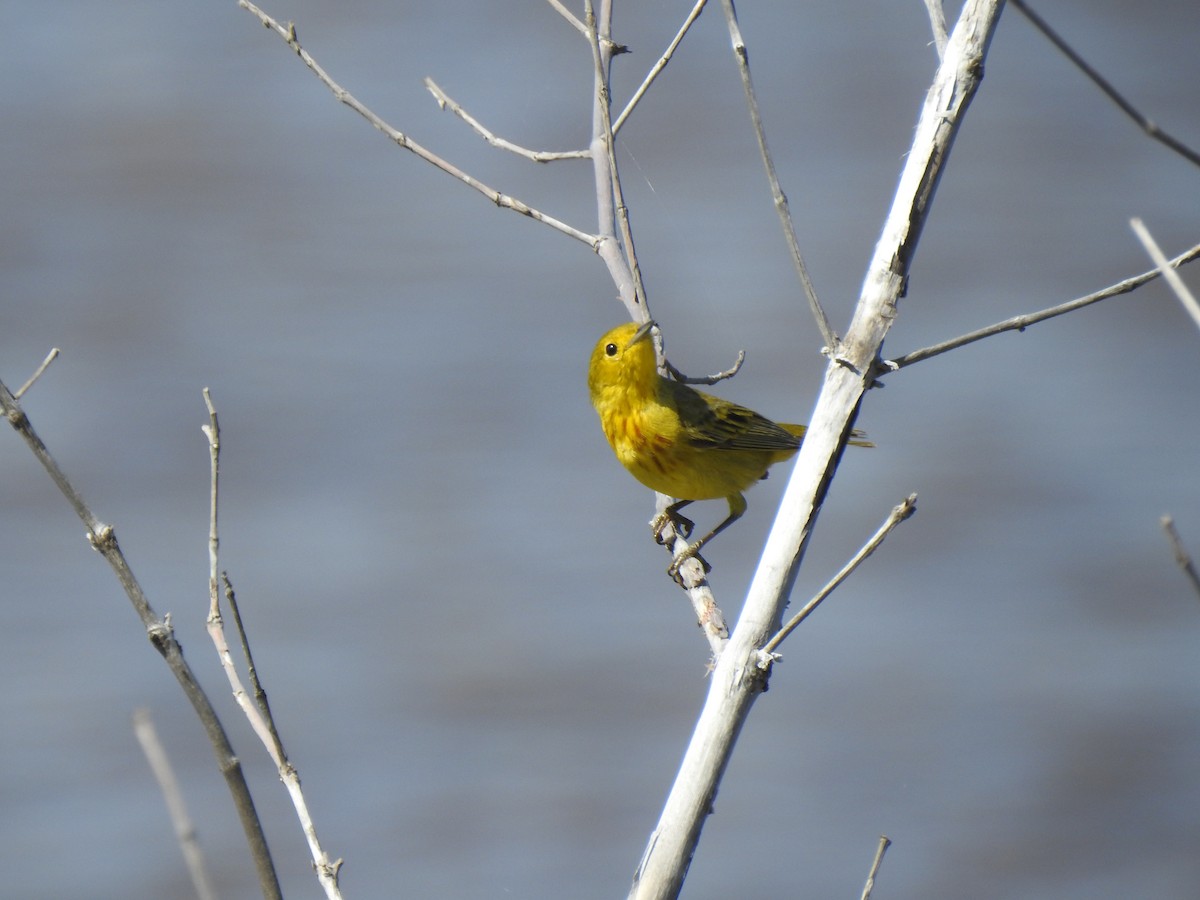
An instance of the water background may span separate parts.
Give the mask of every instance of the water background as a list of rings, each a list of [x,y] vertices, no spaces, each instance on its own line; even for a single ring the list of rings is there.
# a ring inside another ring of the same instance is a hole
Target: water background
[[[302,837],[271,767],[233,706],[206,635],[208,466],[201,387],[211,387],[223,425],[222,561],[237,589],[274,710],[348,897],[623,897],[704,699],[707,648],[646,529],[652,498],[613,461],[585,395],[584,368],[594,340],[625,315],[600,261],[584,246],[493,205],[394,146],[332,98],[280,41],[232,3],[112,3],[0,4],[0,378],[17,387],[53,345],[64,353],[24,401],[36,428],[103,520],[114,524],[134,569],[218,704],[251,780],[288,897],[318,896]],[[1193,895],[1200,872],[1200,604],[1173,563],[1157,520],[1168,512],[1200,556],[1200,334],[1165,288],[1160,285],[911,367],[868,396],[859,420],[879,449],[846,454],[797,585],[798,603],[822,586],[906,493],[919,491],[919,513],[783,647],[785,658],[746,727],[689,875],[685,897],[858,896],[880,832],[893,838],[876,897],[1078,898]],[[13,433],[0,438],[0,550],[5,616],[0,638],[0,833],[12,897],[189,897],[165,809],[130,729],[133,708],[150,707],[176,766],[222,897],[256,895],[239,827],[202,732],[81,525]],[[886,353],[896,355],[1089,292],[1150,267],[1126,222],[1141,215],[1169,254],[1200,241],[1200,172],[1144,136],[1010,8],[940,189]],[[779,419],[805,421],[822,377],[820,341],[794,280],[762,174],[719,7],[714,4],[620,137],[619,157],[650,298],[675,364],[696,374],[725,368],[745,348],[745,370],[719,391]],[[589,231],[596,223],[587,162],[538,166],[492,149],[435,104],[420,83],[427,74],[503,137],[537,148],[574,149],[588,140],[590,63],[585,42],[545,3],[298,1],[271,6],[335,78],[395,126],[495,187]],[[847,323],[936,61],[922,5],[822,2],[742,5],[742,23],[772,145],[817,288],[837,329]],[[1040,9],[1151,118],[1200,147],[1200,9],[1193,3],[1044,2]],[[711,547],[712,583],[729,618],[735,618],[788,471],[753,489],[747,518]],[[690,3],[618,4],[614,94],[625,99],[670,40]],[[724,515],[720,503],[696,510],[703,523]]]

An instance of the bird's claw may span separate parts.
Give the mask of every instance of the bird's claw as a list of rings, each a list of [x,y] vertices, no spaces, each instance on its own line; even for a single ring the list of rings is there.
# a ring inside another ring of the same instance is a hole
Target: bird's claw
[[[677,512],[672,513],[668,510],[664,510],[656,515],[650,522],[650,527],[657,543],[661,545],[666,543],[663,533],[664,528],[669,524],[673,526],[677,533],[686,540],[691,534],[694,529],[694,522]]]
[[[712,567],[698,552],[701,546],[701,542],[697,542],[687,546],[684,550],[675,556],[667,570],[667,574],[682,587],[683,583],[679,570],[684,563],[690,559],[695,559],[702,565],[704,576],[711,572]]]

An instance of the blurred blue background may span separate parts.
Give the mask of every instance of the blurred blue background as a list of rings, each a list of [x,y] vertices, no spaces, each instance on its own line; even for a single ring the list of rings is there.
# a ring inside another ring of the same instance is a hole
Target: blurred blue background
[[[623,897],[703,701],[707,648],[646,527],[653,499],[614,462],[587,400],[583,371],[594,340],[625,316],[601,262],[582,245],[493,205],[388,142],[329,95],[275,37],[233,3],[143,3],[1,4],[0,103],[0,377],[16,388],[54,345],[64,353],[24,401],[35,426],[123,546],[159,613],[170,612],[189,659],[218,703],[248,771],[289,897],[319,896],[302,838],[272,768],[233,706],[206,634],[208,466],[201,387],[211,387],[223,425],[222,563],[234,580],[275,712],[348,897]],[[785,660],[750,718],[691,869],[686,897],[857,896],[881,831],[893,838],[876,897],[1076,898],[1195,895],[1200,818],[1200,605],[1172,561],[1158,518],[1168,512],[1200,555],[1200,333],[1158,283],[1134,294],[911,367],[868,396],[859,420],[879,449],[846,454],[796,589],[799,603],[824,583],[906,493],[919,491],[919,513],[784,646]],[[13,897],[187,897],[190,891],[161,800],[129,727],[134,707],[150,707],[176,765],[223,897],[256,895],[240,830],[200,728],[83,529],[14,433],[0,439],[0,554],[6,597],[0,652],[0,833]],[[885,353],[896,355],[1089,292],[1150,267],[1126,222],[1140,215],[1170,255],[1200,240],[1200,172],[1145,137],[1013,10],[1007,11],[943,182]],[[744,372],[718,390],[781,420],[806,420],[823,372],[819,340],[790,268],[754,145],[719,6],[713,5],[620,137],[619,157],[652,306],[675,364],[696,374],[724,368],[745,348]],[[489,148],[425,93],[426,74],[501,135],[534,148],[573,149],[587,142],[591,61],[585,43],[546,3],[271,2],[331,75],[392,123],[488,183],[589,231],[596,224],[587,162],[538,166]],[[839,331],[848,320],[936,61],[922,4],[743,4],[741,16],[769,135],[817,287]],[[1153,119],[1197,147],[1200,7],[1184,0],[1143,4],[1046,0],[1037,7]],[[752,490],[749,515],[708,553],[718,600],[734,619],[788,472]],[[688,1],[617,5],[615,94],[626,99],[691,8]],[[720,503],[697,509],[702,524],[724,515]]]

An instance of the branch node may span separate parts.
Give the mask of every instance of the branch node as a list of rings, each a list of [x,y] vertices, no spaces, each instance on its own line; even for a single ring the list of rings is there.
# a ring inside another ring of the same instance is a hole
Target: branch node
[[[783,661],[783,655],[772,651],[762,650],[758,650],[756,655],[757,659],[757,667],[761,670],[765,671],[769,670],[774,663]]]
[[[100,527],[86,533],[86,537],[88,541],[94,549],[102,554],[110,551],[117,546],[117,542],[114,529],[111,525],[105,524],[100,524]]]
[[[173,638],[173,628],[170,612],[147,628],[147,637],[159,653],[164,655]]]

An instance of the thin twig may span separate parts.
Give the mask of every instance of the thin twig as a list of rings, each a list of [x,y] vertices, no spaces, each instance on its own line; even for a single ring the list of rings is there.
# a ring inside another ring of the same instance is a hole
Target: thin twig
[[[207,622],[207,629],[236,701],[273,761],[289,794],[306,838],[319,882],[329,900],[341,900],[338,878],[342,860],[331,861],[321,846],[301,788],[298,772],[285,754],[273,720],[268,721],[269,711],[264,701],[261,705],[250,700],[243,686],[226,639],[219,603],[217,566],[219,481],[220,435],[217,413],[207,388],[202,391],[210,420],[201,428],[208,441],[210,456],[210,610]],[[246,658],[251,659],[247,639],[238,613],[235,617]],[[232,591],[226,575],[225,582],[231,595]]]
[[[876,877],[881,867],[884,856],[891,843],[890,839],[885,835],[881,835],[875,856],[871,867],[861,896],[861,900],[869,900],[874,888]]]
[[[597,18],[592,0],[585,0],[585,19],[591,43],[595,76],[594,127],[593,148],[598,137],[608,169],[608,184],[611,194],[616,223],[627,266],[632,277],[635,294],[648,318],[648,308],[645,289],[638,262],[627,208],[624,199],[615,152],[615,143],[611,119],[611,90],[609,76],[611,52],[606,49],[611,17],[611,0],[602,0],[603,28]]]
[[[264,26],[277,34],[297,55],[302,61],[334,95],[336,99],[356,112],[393,142],[483,195],[499,207],[511,210],[540,222],[597,250],[601,240],[599,236],[586,233],[530,206],[515,198],[497,191],[433,153],[387,123],[331,78],[299,42],[294,24],[289,24],[286,28],[248,0],[239,0],[239,6],[254,14]]]
[[[1200,304],[1179,275],[1166,258],[1161,249],[1140,218],[1131,219],[1132,228],[1165,280],[1196,325],[1200,328]]]
[[[1071,46],[1022,0],[1011,0],[1011,4],[1021,11],[1032,24],[1040,31],[1113,102],[1149,136],[1163,144],[1195,165],[1200,166],[1200,154],[1165,131],[1143,114],[1108,81],[1079,55]]]
[[[535,151],[523,147],[498,136],[467,112],[430,78],[426,77],[422,82],[434,97],[439,107],[444,110],[448,110],[465,122],[488,143],[494,147],[505,150],[539,163],[567,159],[580,159],[590,157],[590,150],[554,151]]]
[[[219,465],[220,449],[218,416],[209,390],[206,386],[201,392],[209,415],[209,423],[200,426],[208,441],[210,456],[210,514],[208,547],[209,551],[209,592],[210,604],[208,616],[209,620],[219,619],[220,615],[218,578],[219,560],[218,496],[219,492]]]
[[[613,134],[618,134],[622,126],[649,88],[668,64],[672,58],[675,51],[691,27],[698,18],[706,5],[708,0],[698,0],[674,38],[658,61],[651,69],[624,109],[612,125]]]
[[[1116,283],[1096,292],[1038,312],[1016,316],[947,341],[884,361],[885,370],[896,370],[982,339],[1011,330],[1023,330],[1031,325],[1087,306],[1106,299],[1128,293],[1160,276],[1160,271],[1155,269]],[[1177,268],[1200,257],[1200,243],[1168,262],[1170,268]]]
[[[142,622],[152,645],[165,660],[199,718],[217,758],[217,764],[232,795],[258,874],[260,890],[266,898],[282,898],[273,861],[240,762],[214,709],[187,662],[173,631],[169,616],[161,617],[155,612],[119,546],[113,527],[98,519],[37,434],[19,402],[0,380],[0,410],[17,431],[85,525],[87,540],[108,562]]]
[[[759,653],[759,667],[766,669],[779,658],[775,651],[782,642],[789,635],[863,562],[880,546],[894,528],[914,514],[917,496],[914,492],[892,509],[888,517],[872,537],[820,592],[816,595],[771,638]]]
[[[1200,595],[1200,576],[1175,527],[1173,519],[1170,515],[1165,515],[1160,521],[1171,547],[1177,563],[1191,582],[1198,595]]]
[[[269,700],[264,687],[260,681],[234,590],[228,573],[222,570],[221,577],[224,599],[230,610],[238,636],[243,658],[246,664],[255,704],[262,715],[271,736],[271,741],[280,759],[288,759],[269,704]]]
[[[588,30],[585,24],[576,16],[559,0],[547,0],[548,3],[573,27],[586,38],[588,37]]]
[[[134,710],[133,719],[134,732],[161,791],[197,897],[201,900],[216,900],[217,896],[210,879],[196,832],[169,758],[159,739],[149,710],[144,708]]]
[[[941,0],[925,0],[925,5],[929,16],[934,42],[939,61],[943,58],[948,38],[945,16]]]
[[[815,320],[822,335],[826,350],[832,357],[839,354],[839,338],[833,330],[817,296],[799,247],[787,197],[783,191],[768,147],[748,62],[748,52],[738,23],[733,0],[722,0],[734,53],[739,69],[753,126],[775,206],[793,262]]]
[[[728,369],[706,376],[686,376],[667,360],[664,364],[674,380],[687,384],[713,385],[723,380],[729,379],[736,375],[744,363],[746,356],[745,350],[739,350],[735,363]]]
[[[60,352],[58,348],[52,348],[42,362],[30,377],[18,390],[14,392],[14,397],[19,400],[36,382],[42,375],[53,361],[57,358]]]

